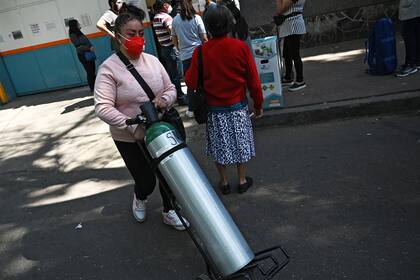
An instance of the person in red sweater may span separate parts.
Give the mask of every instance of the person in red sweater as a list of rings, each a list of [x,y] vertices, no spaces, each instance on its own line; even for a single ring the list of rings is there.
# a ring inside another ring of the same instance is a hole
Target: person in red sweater
[[[249,47],[240,40],[228,37],[228,34],[231,30],[233,17],[229,9],[219,4],[216,8],[207,11],[204,21],[207,28],[212,37],[202,48],[204,86],[206,93],[206,102],[208,106],[207,133],[207,143],[206,147],[207,155],[213,158],[220,175],[219,187],[223,194],[229,194],[231,191],[226,170],[228,165],[236,164],[239,178],[238,193],[245,193],[253,182],[252,178],[246,176],[246,164],[255,154],[255,149],[253,132],[246,93],[247,87],[253,100],[253,112],[256,118],[262,117],[263,113],[262,105],[263,99],[259,76]],[[191,65],[185,76],[187,86],[192,89],[198,89],[198,47],[193,54]]]

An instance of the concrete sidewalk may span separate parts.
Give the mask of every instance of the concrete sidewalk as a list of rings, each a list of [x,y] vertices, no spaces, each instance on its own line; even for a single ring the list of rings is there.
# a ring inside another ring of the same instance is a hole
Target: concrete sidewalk
[[[267,112],[264,119],[256,123],[257,126],[292,124],[301,124],[341,118],[379,114],[393,113],[420,109],[420,72],[404,78],[398,78],[392,75],[382,76],[373,76],[365,73],[368,66],[364,62],[365,53],[364,46],[364,40],[355,40],[317,47],[304,49],[302,51],[305,79],[308,86],[304,90],[297,92],[290,92],[284,87],[285,108],[281,110],[273,110]],[[400,38],[397,43],[398,59],[400,63],[404,60],[404,43]]]

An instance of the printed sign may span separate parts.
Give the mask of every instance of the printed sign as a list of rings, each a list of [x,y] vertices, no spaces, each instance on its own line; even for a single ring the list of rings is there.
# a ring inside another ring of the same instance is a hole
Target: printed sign
[[[30,24],[30,29],[33,35],[36,36],[40,35],[40,28],[39,24],[35,23],[36,24]]]
[[[277,38],[273,36],[264,38],[252,40],[252,47],[256,64],[260,77],[264,100],[263,107],[265,109],[284,107],[284,100],[282,92],[281,75],[281,68],[279,60],[279,55],[277,45]]]

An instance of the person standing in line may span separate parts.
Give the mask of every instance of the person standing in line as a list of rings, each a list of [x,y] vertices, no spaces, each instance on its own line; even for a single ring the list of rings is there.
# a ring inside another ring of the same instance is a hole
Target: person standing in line
[[[146,102],[150,101],[148,96],[142,87],[126,67],[117,54],[113,54],[100,66],[94,92],[95,110],[98,117],[110,126],[111,136],[127,167],[134,180],[134,192],[132,204],[132,212],[135,219],[142,224],[146,219],[146,212],[147,198],[154,190],[156,183],[156,177],[149,163],[150,158],[148,154],[143,153],[146,149],[144,142],[145,129],[143,125],[126,126],[125,121],[136,116],[141,113],[140,106]],[[176,99],[176,90],[163,66],[156,57],[143,52],[145,46],[143,21],[145,13],[140,9],[133,6],[128,8],[129,12],[119,15],[115,22],[115,33],[121,52],[132,64],[152,90],[155,95],[153,102],[157,108],[165,109],[173,105]],[[162,218],[164,223],[178,230],[186,230],[175,212],[169,197],[162,184],[158,184],[163,203]],[[143,144],[143,150],[138,146]]]
[[[203,19],[205,18],[207,11],[213,9],[217,7],[217,3],[215,1],[211,0],[206,0],[205,7],[203,14]]]
[[[205,27],[202,19],[196,12],[192,4],[192,0],[181,0],[180,5],[180,13],[174,18],[172,26],[172,40],[175,46],[180,51],[180,59],[182,60],[184,75],[190,66],[193,52],[195,48],[208,40],[207,37]],[[188,88],[187,93],[188,110],[186,112],[186,116],[192,118],[194,115],[191,105],[191,95],[195,92]]]
[[[303,65],[300,53],[300,42],[302,35],[306,33],[306,28],[302,13],[305,4],[305,0],[277,0],[277,13],[285,18],[283,23],[279,27],[279,36],[284,39],[283,46],[283,56],[285,64],[285,75],[282,82],[284,86],[289,86],[289,91],[297,91],[305,88],[306,84],[304,80],[303,71]],[[296,73],[296,80],[293,79],[293,65]]]
[[[239,180],[237,190],[240,194],[246,192],[253,183],[253,178],[246,176],[246,164],[255,154],[255,148],[253,132],[246,93],[248,89],[253,100],[255,118],[261,118],[263,114],[262,104],[263,100],[261,85],[257,69],[249,47],[243,41],[227,36],[231,31],[233,20],[232,15],[228,8],[220,4],[214,9],[208,10],[204,19],[205,25],[212,38],[201,47],[195,48],[190,67],[185,75],[187,86],[192,89],[198,89],[198,49],[202,48],[203,70],[203,76],[206,102],[208,109],[206,132],[207,136],[206,154],[213,159],[220,176],[219,187],[223,195],[231,192],[227,174],[227,165],[236,164]]]
[[[114,31],[115,21],[118,16],[118,14],[124,3],[124,1],[122,0],[108,0],[108,2],[110,9],[105,12],[98,21],[96,25],[98,29],[108,34],[111,38],[111,49],[115,51],[117,51],[119,48],[118,44],[115,39],[115,35]]]
[[[95,81],[96,77],[96,68],[95,59],[88,60],[85,55],[86,52],[94,52],[94,48],[89,39],[85,36],[81,30],[80,24],[77,20],[73,19],[69,21],[69,36],[72,43],[75,47],[77,52],[77,56],[80,62],[83,66],[87,74],[87,81],[92,94],[94,90]]]
[[[420,0],[400,0],[399,5],[399,18],[402,23],[402,35],[404,40],[405,48],[405,62],[400,69],[396,74],[397,77],[404,77],[416,73],[420,68]]]
[[[157,0],[155,5],[157,12],[153,19],[153,26],[156,36],[158,40],[160,52],[160,56],[173,84],[175,85],[177,92],[177,96],[178,104],[182,105],[186,104],[180,81],[180,75],[177,64],[177,57],[176,50],[171,38],[173,18],[169,15],[172,11],[172,7],[169,0]]]
[[[230,10],[234,18],[234,23],[232,27],[232,31],[231,33],[232,37],[239,39],[245,42],[249,47],[252,53],[252,48],[251,39],[249,33],[249,28],[247,22],[243,16],[242,15],[238,7],[233,0],[229,0],[231,1],[225,1],[225,3],[226,7]]]

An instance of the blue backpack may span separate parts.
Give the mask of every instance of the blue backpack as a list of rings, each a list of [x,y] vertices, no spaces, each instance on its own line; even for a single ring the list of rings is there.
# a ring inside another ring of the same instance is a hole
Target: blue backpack
[[[394,73],[396,69],[397,65],[396,38],[394,25],[391,19],[387,18],[383,18],[377,21],[369,38],[365,44],[366,48],[366,52],[365,63],[368,62],[369,68],[367,71],[369,74],[376,75],[385,75]]]

